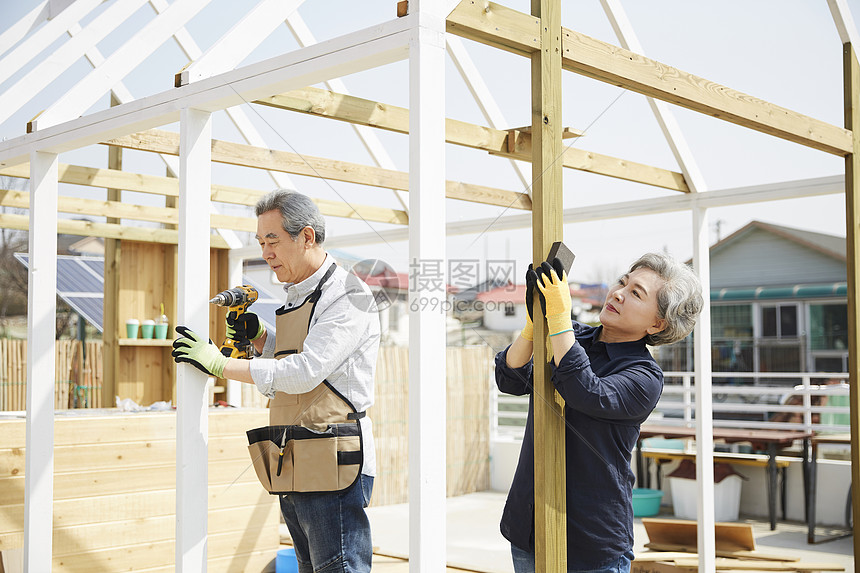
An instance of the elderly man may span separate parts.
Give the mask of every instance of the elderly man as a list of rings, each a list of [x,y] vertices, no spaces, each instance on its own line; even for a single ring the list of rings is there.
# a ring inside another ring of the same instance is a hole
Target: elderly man
[[[216,346],[181,325],[176,330],[182,335],[173,342],[175,362],[186,362],[214,376],[255,384],[259,391],[270,398],[270,425],[247,432],[257,475],[268,492],[279,495],[282,512],[292,537],[300,572],[370,572],[372,548],[369,523],[365,510],[370,500],[375,472],[375,453],[370,419],[364,414],[373,402],[373,381],[380,336],[379,323],[368,287],[341,268],[323,248],[326,224],[315,204],[303,194],[278,189],[264,197],[256,204],[257,234],[263,257],[284,287],[287,301],[276,313],[276,332],[269,332],[255,314],[248,312],[228,321],[228,336],[237,340],[251,340],[257,353],[251,361],[223,357]]]

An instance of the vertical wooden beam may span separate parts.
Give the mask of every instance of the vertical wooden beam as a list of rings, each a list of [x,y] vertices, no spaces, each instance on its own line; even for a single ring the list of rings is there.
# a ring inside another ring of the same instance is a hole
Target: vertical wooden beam
[[[562,65],[561,42],[561,0],[531,0],[531,14],[540,19],[541,49],[534,52],[531,59],[533,149],[532,164],[532,194],[533,258],[535,266],[544,260],[553,242],[563,239],[562,136],[561,75]],[[546,321],[536,321],[534,341],[534,391],[535,524],[536,572],[543,573],[567,571],[565,436],[564,409],[552,384],[550,368],[546,358]]]
[[[121,327],[118,308],[119,286],[119,274],[121,255],[121,241],[117,239],[105,239],[104,274],[103,343],[103,369],[102,404],[108,407],[114,407],[119,369],[119,348],[118,339]],[[122,148],[114,146],[108,146],[108,169],[122,170]],[[107,201],[122,202],[122,189],[107,189],[106,196]],[[120,101],[112,93],[111,98],[111,107],[119,105]],[[107,218],[106,223],[121,223],[119,218]]]
[[[209,281],[200,278],[210,276],[209,211],[211,176],[211,113],[185,107],[180,115],[179,260],[178,321],[206,339],[209,335]],[[208,463],[208,376],[195,368],[185,365],[176,369],[177,377],[176,542],[176,572],[205,572],[207,555]]]
[[[53,518],[54,428],[54,407],[57,247],[58,159],[56,154],[33,151],[30,157],[30,182],[28,304],[27,382],[26,409],[26,446],[24,488],[24,571],[51,571]]]
[[[860,65],[855,51],[851,43],[844,43],[843,48],[845,127],[852,131],[853,153],[847,155],[845,163],[846,229],[848,331],[850,398],[851,470],[855,493],[852,497],[854,522],[857,523],[856,515],[860,514],[860,496],[857,492],[860,485],[860,382],[857,377],[860,373],[860,353],[858,349],[858,323],[860,323],[860,280],[858,280],[858,262],[860,255],[860,166]],[[855,524],[854,547],[854,555],[860,555],[860,538]],[[855,561],[855,571],[860,570],[860,566]]]
[[[445,200],[445,15],[439,11],[439,2],[431,0],[411,0],[409,13],[417,15],[418,25],[412,29],[409,57],[409,153],[409,205],[410,212],[409,233],[410,282],[409,287],[409,462],[408,481],[410,514],[409,557],[411,571],[430,572],[444,571],[446,566],[446,445],[446,339],[444,305],[446,299]]]
[[[174,338],[177,315],[177,291],[178,269],[178,245],[169,244],[165,245],[164,272],[165,281],[163,293],[164,312],[169,320],[168,338]],[[170,356],[165,356],[162,369],[163,375],[163,382],[162,395],[176,403],[177,399],[176,378],[176,365]],[[165,196],[165,207],[172,208],[178,208],[177,197]],[[168,163],[166,170],[166,177],[176,177]],[[169,225],[165,224],[164,228],[177,229],[178,225]],[[168,355],[172,349],[168,348],[164,350]]]
[[[700,571],[715,571],[715,519],[713,445],[713,428],[711,342],[710,301],[709,233],[710,229],[708,209],[694,204],[691,210],[693,221],[693,251],[694,266],[701,282],[705,299],[705,304],[695,326],[694,337],[694,354],[696,417],[696,470],[698,494],[697,499],[697,537]]]

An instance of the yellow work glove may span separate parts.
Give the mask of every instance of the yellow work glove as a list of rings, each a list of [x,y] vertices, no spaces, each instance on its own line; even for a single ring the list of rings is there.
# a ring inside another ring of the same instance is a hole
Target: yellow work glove
[[[543,262],[538,273],[537,286],[546,302],[545,311],[549,336],[554,336],[565,332],[572,331],[570,286],[567,281],[566,273],[560,260],[556,257],[551,265],[547,262]]]

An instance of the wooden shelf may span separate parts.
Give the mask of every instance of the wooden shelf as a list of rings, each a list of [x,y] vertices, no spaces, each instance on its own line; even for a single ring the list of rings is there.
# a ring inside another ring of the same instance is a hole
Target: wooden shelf
[[[139,339],[119,338],[118,340],[119,346],[172,346],[173,340],[171,339]]]

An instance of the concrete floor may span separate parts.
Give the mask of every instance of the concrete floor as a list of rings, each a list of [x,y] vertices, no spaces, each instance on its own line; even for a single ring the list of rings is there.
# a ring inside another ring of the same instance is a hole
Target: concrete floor
[[[472,571],[487,573],[512,573],[509,544],[500,534],[498,526],[506,494],[497,492],[481,492],[447,499],[447,572]],[[753,526],[757,549],[763,552],[796,557],[805,562],[840,564],[848,572],[854,572],[853,538],[849,537],[812,545],[807,544],[807,531],[804,523],[779,522],[776,530],[772,531],[765,520],[741,519]],[[385,573],[405,573],[409,571],[408,559],[408,504],[368,508],[374,546],[373,572]],[[648,538],[640,519],[634,521],[634,552],[641,553]],[[820,527],[817,536],[824,537],[834,532]],[[669,513],[660,517],[674,517]]]

